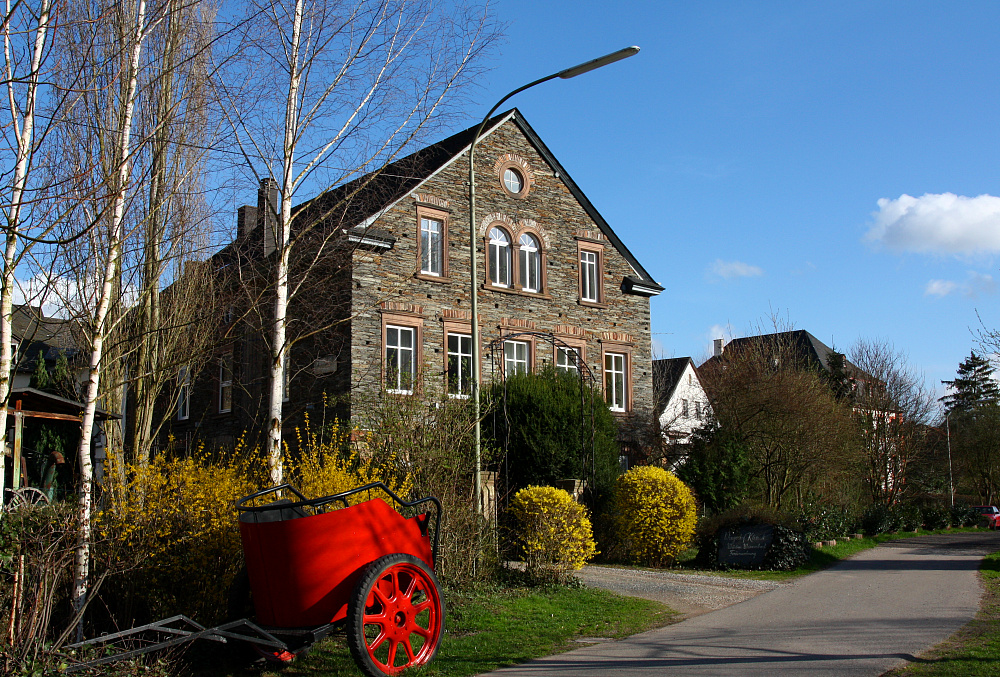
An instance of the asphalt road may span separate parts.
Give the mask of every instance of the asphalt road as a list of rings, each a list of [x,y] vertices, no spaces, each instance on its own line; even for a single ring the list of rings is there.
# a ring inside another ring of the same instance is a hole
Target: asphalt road
[[[1000,532],[904,538],[861,553],[831,568],[778,587],[722,609],[688,618],[682,622],[622,640],[596,643],[583,648],[490,673],[499,677],[514,677],[547,675],[601,677],[638,677],[666,675],[731,675],[772,677],[783,675],[825,675],[874,677],[909,660],[950,636],[975,615],[982,592],[976,571],[983,556],[1000,548]]]

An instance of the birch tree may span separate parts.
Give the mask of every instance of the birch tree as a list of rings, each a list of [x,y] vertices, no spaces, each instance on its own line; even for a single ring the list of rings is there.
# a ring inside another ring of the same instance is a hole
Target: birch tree
[[[4,245],[2,279],[0,283],[0,440],[6,439],[7,407],[10,395],[13,354],[12,314],[16,285],[15,271],[23,254],[23,237],[26,219],[43,191],[33,180],[40,163],[38,159],[47,136],[48,124],[41,124],[41,133],[36,134],[38,112],[50,83],[43,80],[43,75],[49,67],[56,6],[52,0],[12,2],[6,0],[1,30],[3,34],[7,119],[3,127],[4,181],[1,197],[4,222]]]
[[[79,194],[93,195],[93,200],[79,201],[77,223],[82,223],[90,244],[77,293],[88,299],[92,314],[85,318],[90,350],[78,449],[79,464],[78,515],[80,527],[74,563],[74,580],[71,596],[74,609],[80,614],[87,599],[90,553],[93,476],[91,448],[96,412],[101,394],[101,382],[105,343],[109,334],[112,309],[118,305],[121,288],[119,276],[125,230],[126,206],[132,190],[133,126],[137,111],[140,61],[150,29],[145,0],[112,4],[98,2],[74,4],[74,30],[63,45],[69,66],[84,74],[85,81],[72,105],[69,116],[74,123],[67,133],[67,142],[79,144],[74,147],[80,165],[93,167],[91,174],[82,178],[78,185]]]
[[[271,482],[282,482],[281,451],[285,366],[290,345],[319,329],[311,326],[289,335],[291,303],[306,288],[310,265],[307,261],[300,274],[292,275],[292,254],[306,237],[311,250],[304,258],[318,263],[334,249],[333,232],[316,235],[323,225],[324,213],[293,211],[293,202],[304,188],[313,195],[386,165],[425,133],[447,108],[446,98],[471,80],[479,58],[497,37],[484,10],[420,0],[317,0],[251,2],[248,9],[256,20],[244,22],[251,29],[239,37],[246,50],[244,64],[255,64],[251,78],[247,71],[231,72],[223,84],[235,138],[251,172],[258,180],[269,177],[277,188],[278,197],[264,222],[273,224],[273,259],[270,268],[269,358],[266,453]],[[327,215],[343,205],[325,205]]]

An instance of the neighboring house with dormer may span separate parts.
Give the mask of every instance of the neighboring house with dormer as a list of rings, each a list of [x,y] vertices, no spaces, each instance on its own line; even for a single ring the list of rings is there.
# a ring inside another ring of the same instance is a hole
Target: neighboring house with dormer
[[[41,307],[28,305],[14,305],[12,315],[12,357],[15,365],[11,388],[26,388],[30,386],[33,373],[39,356],[43,357],[50,371],[61,353],[65,354],[73,370],[77,384],[82,383],[86,380],[87,368],[79,366],[80,343],[82,339],[78,325],[71,320],[45,316]]]
[[[668,442],[684,444],[690,441],[691,434],[711,420],[713,416],[708,397],[702,385],[693,361],[690,357],[673,358],[653,360],[653,382],[656,399],[656,411],[661,433]]]
[[[476,242],[483,381],[550,365],[570,372],[585,364],[614,412],[624,415],[654,408],[650,334],[650,299],[662,290],[516,109],[490,119],[476,145],[477,222],[469,233],[468,150],[476,127],[469,128],[297,207],[303,222],[322,220],[321,232],[331,236],[326,271],[310,283],[310,294],[290,307],[291,321],[307,324],[320,309],[329,328],[292,346],[287,368],[288,397],[283,415],[286,432],[327,397],[383,388],[399,394],[444,394],[468,397],[471,371],[470,237]],[[226,333],[209,365],[198,373],[179,372],[179,406],[170,432],[175,438],[225,441],[260,427],[267,374],[267,333],[241,324],[247,308],[220,311]],[[220,275],[231,270],[266,270],[274,250],[268,206],[275,190],[265,180],[256,205],[239,208],[237,240],[212,259]]]

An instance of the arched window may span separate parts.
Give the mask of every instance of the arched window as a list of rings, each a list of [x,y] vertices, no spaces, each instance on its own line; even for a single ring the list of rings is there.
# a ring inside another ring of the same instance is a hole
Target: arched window
[[[504,230],[498,227],[492,227],[489,234],[489,271],[491,283],[496,286],[508,288],[511,284],[511,243],[510,238]]]
[[[533,235],[525,233],[520,236],[519,265],[519,282],[523,291],[530,292],[539,292],[541,281],[541,259],[538,241]]]

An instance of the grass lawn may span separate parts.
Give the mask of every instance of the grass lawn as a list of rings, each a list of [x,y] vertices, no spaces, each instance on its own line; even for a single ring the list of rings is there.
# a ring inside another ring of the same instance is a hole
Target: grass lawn
[[[406,674],[464,677],[582,646],[576,639],[604,637],[620,638],[670,623],[676,614],[660,603],[615,595],[604,591],[573,587],[552,587],[536,589],[519,588],[447,595],[447,617],[445,634],[436,658],[427,666]],[[203,677],[254,675],[265,677],[317,677],[355,676],[361,674],[350,656],[344,635],[335,635],[320,643],[305,657],[279,671],[252,669],[241,670],[220,666],[196,671]]]
[[[985,592],[977,617],[951,638],[922,656],[915,663],[885,674],[892,677],[976,677],[988,675],[1000,675],[1000,553],[994,553],[983,560],[979,570],[985,587]]]

